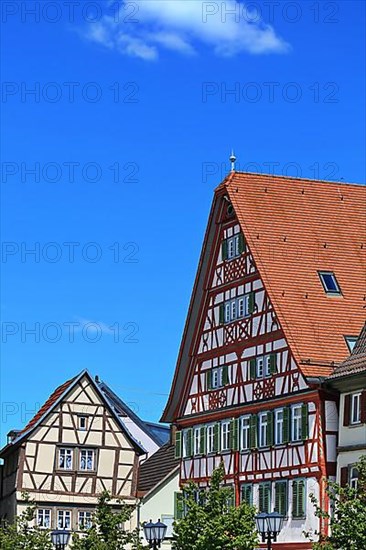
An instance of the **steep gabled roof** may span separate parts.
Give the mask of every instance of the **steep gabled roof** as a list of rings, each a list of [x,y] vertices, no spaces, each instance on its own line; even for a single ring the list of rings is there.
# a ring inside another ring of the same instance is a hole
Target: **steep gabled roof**
[[[180,463],[180,459],[175,458],[175,447],[169,443],[168,443],[163,446],[144,462],[141,465],[139,469],[138,482],[138,496],[143,496],[149,492],[178,468]]]
[[[47,413],[51,411],[53,407],[66,392],[73,384],[78,377],[75,377],[61,384],[50,396],[44,404],[23,429],[18,432],[17,437],[19,437],[23,434],[29,431],[38,424],[38,423]]]
[[[78,383],[83,377],[87,377],[93,387],[103,403],[111,413],[135,449],[138,454],[145,454],[146,450],[133,438],[108,400],[97,384],[87,370],[82,370],[80,374],[61,385],[54,391],[39,410],[28,423],[23,430],[18,432],[16,438],[5,446],[0,452],[0,456],[6,453],[12,447],[16,446],[29,436],[41,423],[69,393]]]
[[[356,342],[355,346],[350,356],[337,367],[332,375],[328,377],[327,381],[331,381],[340,378],[344,376],[356,375],[363,372],[366,372],[366,323],[365,323]]]
[[[357,335],[364,321],[366,301],[366,187],[361,185],[246,173],[232,172],[216,189],[203,246],[172,387],[167,405],[161,421],[172,421],[175,417],[179,399],[190,362],[188,341],[193,338],[204,287],[204,272],[208,267],[214,225],[222,197],[226,196],[231,202],[265,287],[294,356],[304,375],[310,377],[325,377],[332,373],[334,365],[344,360],[348,352],[344,335]],[[330,296],[325,293],[317,271],[331,271],[335,273],[342,292],[342,296]]]
[[[350,334],[357,335],[365,320],[366,266],[366,187],[359,185],[240,173],[234,173],[224,184],[250,248],[264,284],[297,362],[318,366],[340,362],[348,355],[348,349],[344,336]],[[325,293],[317,271],[333,271],[342,291],[342,296],[330,296]],[[325,370],[319,368],[313,369],[304,364],[302,370],[305,375],[323,375]]]

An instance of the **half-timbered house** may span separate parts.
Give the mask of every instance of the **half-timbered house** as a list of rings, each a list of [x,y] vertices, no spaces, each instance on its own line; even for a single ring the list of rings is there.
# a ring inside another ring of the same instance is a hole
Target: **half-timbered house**
[[[99,495],[106,489],[113,497],[112,503],[116,505],[116,499],[122,499],[131,504],[136,503],[137,478],[139,461],[154,453],[165,441],[170,433],[165,429],[142,421],[101,381],[93,379],[87,371],[82,371],[79,375],[58,387],[23,430],[10,432],[8,444],[0,451],[0,457],[4,460],[1,502],[1,518],[10,521],[24,509],[23,492],[27,492],[37,505],[36,520],[41,527],[52,529],[63,529],[77,531],[89,523]]]
[[[339,434],[337,452],[337,482],[344,486],[348,484],[355,488],[358,482],[358,476],[357,463],[361,457],[366,454],[366,323],[362,329],[357,341],[353,342],[352,351],[348,358],[340,364],[325,382],[340,394],[339,409]]]
[[[223,460],[226,473],[225,483],[233,487],[235,502],[248,501],[264,512],[276,510],[286,517],[277,546],[283,550],[311,548],[302,532],[321,527],[309,499],[311,492],[327,507],[324,478],[335,478],[338,419],[338,398],[333,389],[323,389],[322,382],[349,353],[348,342],[358,334],[364,321],[366,301],[365,280],[365,218],[366,188],[359,185],[233,172],[216,189],[207,228],[171,391],[162,419],[176,426],[176,454],[181,457],[180,486],[192,479],[205,488],[214,468]]]

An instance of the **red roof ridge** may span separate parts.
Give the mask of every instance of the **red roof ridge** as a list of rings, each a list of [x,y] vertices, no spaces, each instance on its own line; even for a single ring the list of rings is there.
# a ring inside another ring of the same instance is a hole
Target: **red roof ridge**
[[[300,177],[294,176],[290,176],[278,174],[273,174],[253,172],[236,171],[228,174],[218,187],[218,188],[224,184],[231,183],[233,178],[229,176],[241,175],[254,176],[260,178],[262,177],[267,178],[302,181],[309,182],[320,183],[324,183],[336,185],[351,185],[361,187],[366,187],[366,183],[340,181],[338,180],[327,180],[321,179]]]

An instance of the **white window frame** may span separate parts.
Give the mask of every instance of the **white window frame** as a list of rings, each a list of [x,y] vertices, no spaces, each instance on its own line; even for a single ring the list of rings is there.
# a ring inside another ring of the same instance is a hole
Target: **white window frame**
[[[223,367],[216,367],[212,369],[211,388],[213,389],[217,389],[223,387]]]
[[[274,426],[274,439],[275,445],[281,445],[284,443],[283,438],[284,413],[284,409],[282,408],[280,409],[276,409],[275,411]],[[282,415],[282,418],[279,418],[279,415]]]
[[[186,429],[182,431],[182,457],[184,458],[188,458],[189,454],[188,455],[187,443],[188,433],[188,429]]]
[[[193,454],[196,456],[202,454],[200,453],[201,437],[201,427],[195,427],[193,431]]]
[[[351,409],[350,424],[352,425],[356,425],[361,423],[361,393],[360,392],[351,394]]]
[[[242,451],[246,451],[250,449],[250,415],[246,415],[241,418],[240,425],[240,448]]]
[[[229,451],[230,449],[230,434],[231,422],[229,421],[225,421],[221,422],[221,451]]]
[[[291,439],[294,443],[302,440],[302,405],[293,405],[291,408]]]
[[[95,449],[80,449],[79,452],[79,470],[82,471],[95,471],[96,453]],[[90,468],[88,467],[89,455],[91,455],[92,459],[92,467]],[[82,467],[82,464],[83,456],[85,453],[85,467]]]
[[[78,429],[81,431],[86,431],[87,429],[87,416],[81,415],[78,418]],[[82,425],[83,421],[85,423],[83,427]]]
[[[38,508],[40,509],[37,509],[37,526],[42,529],[50,529],[51,527],[51,509],[42,508]]]
[[[359,479],[358,471],[356,467],[356,466],[351,465],[349,469],[349,484],[351,488],[357,490],[358,486],[358,477]]]
[[[207,445],[207,453],[214,453],[215,451],[215,424],[209,424],[207,427],[206,443]]]
[[[89,529],[92,525],[92,513],[91,511],[79,510],[78,513],[78,525],[79,529],[85,529],[83,530]],[[88,518],[84,518],[83,520],[81,516],[86,516],[84,515],[88,514]],[[85,522],[85,520],[86,519],[89,521]]]
[[[73,459],[74,461],[73,453],[73,449],[68,447],[60,447],[58,450],[58,470],[69,471],[73,470]],[[61,456],[64,455],[64,466],[61,465]],[[71,460],[70,464],[71,465],[67,466],[67,459],[70,458]]]
[[[244,318],[249,316],[249,294],[244,294],[235,298],[224,301],[224,319],[225,325],[236,320]]]
[[[271,355],[269,354],[268,354],[264,356],[264,377],[267,378],[271,376],[271,362],[270,364],[271,359]]]
[[[259,378],[263,378],[264,372],[264,356],[259,356],[257,357],[256,358],[256,377]]]
[[[258,431],[258,445],[260,448],[264,448],[268,446],[268,412],[263,412],[259,414]]]
[[[57,513],[57,529],[62,530],[71,530],[71,520],[72,522],[71,510],[58,510]],[[67,518],[68,520],[68,527],[67,524]],[[60,517],[61,519],[61,524],[60,521]]]
[[[271,376],[271,367],[270,360],[271,354],[266,354],[264,355],[260,355],[256,357],[256,378],[267,378]]]
[[[239,237],[240,233],[237,233],[231,237],[227,238],[227,259],[230,260],[234,259],[240,256],[239,251]]]

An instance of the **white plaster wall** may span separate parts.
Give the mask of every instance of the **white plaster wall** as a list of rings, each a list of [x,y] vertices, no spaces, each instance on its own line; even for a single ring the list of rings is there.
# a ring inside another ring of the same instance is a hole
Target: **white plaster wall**
[[[341,394],[340,399],[339,437],[339,447],[345,446],[362,444],[366,446],[366,425],[364,424],[345,426],[343,425],[344,419],[344,406],[345,394]]]
[[[142,499],[140,507],[140,523],[151,520],[155,522],[165,516],[169,516],[174,518],[174,493],[180,491],[179,484],[179,470],[169,480],[158,488],[158,490],[154,491],[149,495]],[[161,547],[167,550],[171,549],[171,540],[168,539],[164,541]]]

